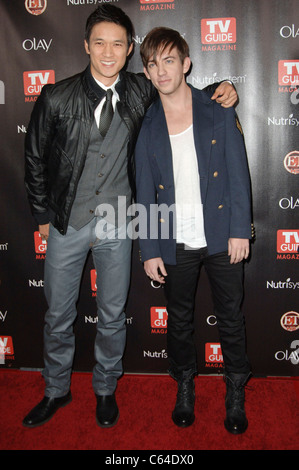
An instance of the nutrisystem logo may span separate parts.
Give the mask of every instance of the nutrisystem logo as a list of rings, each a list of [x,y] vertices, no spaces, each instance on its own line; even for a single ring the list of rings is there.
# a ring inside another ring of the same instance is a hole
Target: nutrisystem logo
[[[47,0],[25,0],[25,7],[28,12],[33,15],[37,15],[36,16],[41,14],[46,10],[47,6]]]
[[[168,357],[165,349],[161,350],[163,351],[152,351],[148,350],[148,351],[143,350],[143,357],[150,358],[152,358],[157,359],[155,358],[161,359],[165,359]]]
[[[299,289],[299,281],[292,281],[291,278],[288,278],[284,281],[276,281],[270,280],[272,281],[266,281],[266,288],[269,289],[288,289],[292,290]]]
[[[217,72],[213,72],[215,73],[209,75],[195,76],[188,77],[188,82],[194,86],[198,88],[202,88],[207,86],[211,84],[218,83],[221,81],[225,80],[229,80],[234,84],[245,84],[247,79],[247,75],[246,74],[242,75],[228,75],[221,77]]]
[[[274,117],[268,117],[268,126],[272,125],[275,126],[291,126],[298,127],[299,125],[299,119],[294,116],[294,114],[290,114],[290,115],[286,117],[281,117],[283,116],[278,117],[272,116]]]

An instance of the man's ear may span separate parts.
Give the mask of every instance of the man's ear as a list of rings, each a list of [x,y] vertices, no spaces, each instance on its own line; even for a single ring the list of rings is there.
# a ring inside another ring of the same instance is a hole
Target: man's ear
[[[150,79],[150,77],[146,68],[147,67],[143,67],[144,74],[145,74],[148,79]]]
[[[189,70],[191,65],[191,61],[190,57],[185,57],[183,64],[183,69],[185,75]]]
[[[129,47],[128,49],[127,56],[128,57],[131,53],[133,49],[133,42],[132,42]]]
[[[89,47],[89,46],[86,40],[84,40],[84,44],[85,50],[87,54],[90,54]]]

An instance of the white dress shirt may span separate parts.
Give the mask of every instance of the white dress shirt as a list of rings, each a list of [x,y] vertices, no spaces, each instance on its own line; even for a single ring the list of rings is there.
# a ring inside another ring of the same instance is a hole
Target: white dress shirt
[[[113,108],[115,111],[115,107],[118,100],[119,102],[119,96],[115,89],[115,87],[119,80],[119,75],[112,85],[108,87],[103,84],[99,81],[93,77],[98,85],[103,89],[106,91],[111,88],[113,92],[112,101]],[[104,97],[99,104],[95,110],[94,114],[95,116],[97,126],[99,127],[100,116],[101,114],[102,108],[106,98]]]

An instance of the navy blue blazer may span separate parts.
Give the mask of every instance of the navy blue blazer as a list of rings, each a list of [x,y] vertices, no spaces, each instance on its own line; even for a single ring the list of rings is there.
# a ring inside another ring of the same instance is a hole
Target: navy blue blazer
[[[242,129],[237,118],[234,108],[225,108],[210,99],[206,93],[190,86],[192,91],[194,139],[198,162],[201,195],[203,207],[205,233],[209,255],[227,251],[229,238],[251,238],[251,198],[250,179]],[[173,223],[175,219],[175,212],[166,209],[175,207],[175,194],[171,146],[163,107],[159,97],[148,110],[145,116],[137,142],[135,151],[136,167],[136,201],[145,207],[139,213],[139,239],[142,261],[161,256],[165,264],[176,264],[176,243]]]

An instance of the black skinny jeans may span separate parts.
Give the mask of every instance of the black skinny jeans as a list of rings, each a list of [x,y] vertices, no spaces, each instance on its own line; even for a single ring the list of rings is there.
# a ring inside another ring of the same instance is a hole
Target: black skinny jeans
[[[167,326],[167,345],[170,364],[170,371],[176,376],[180,371],[192,369],[195,373],[197,370],[196,349],[193,338],[194,326],[194,308],[195,298],[201,267],[204,266],[209,279],[217,322],[225,369],[225,373],[249,373],[250,367],[246,353],[246,342],[245,323],[241,308],[243,297],[243,289],[244,267],[243,262],[235,264],[230,264],[230,258],[226,252],[210,256],[206,248],[196,250],[192,249],[185,249],[184,244],[177,244],[177,265],[165,265],[167,273],[165,285],[165,293],[167,300],[168,321]]]

